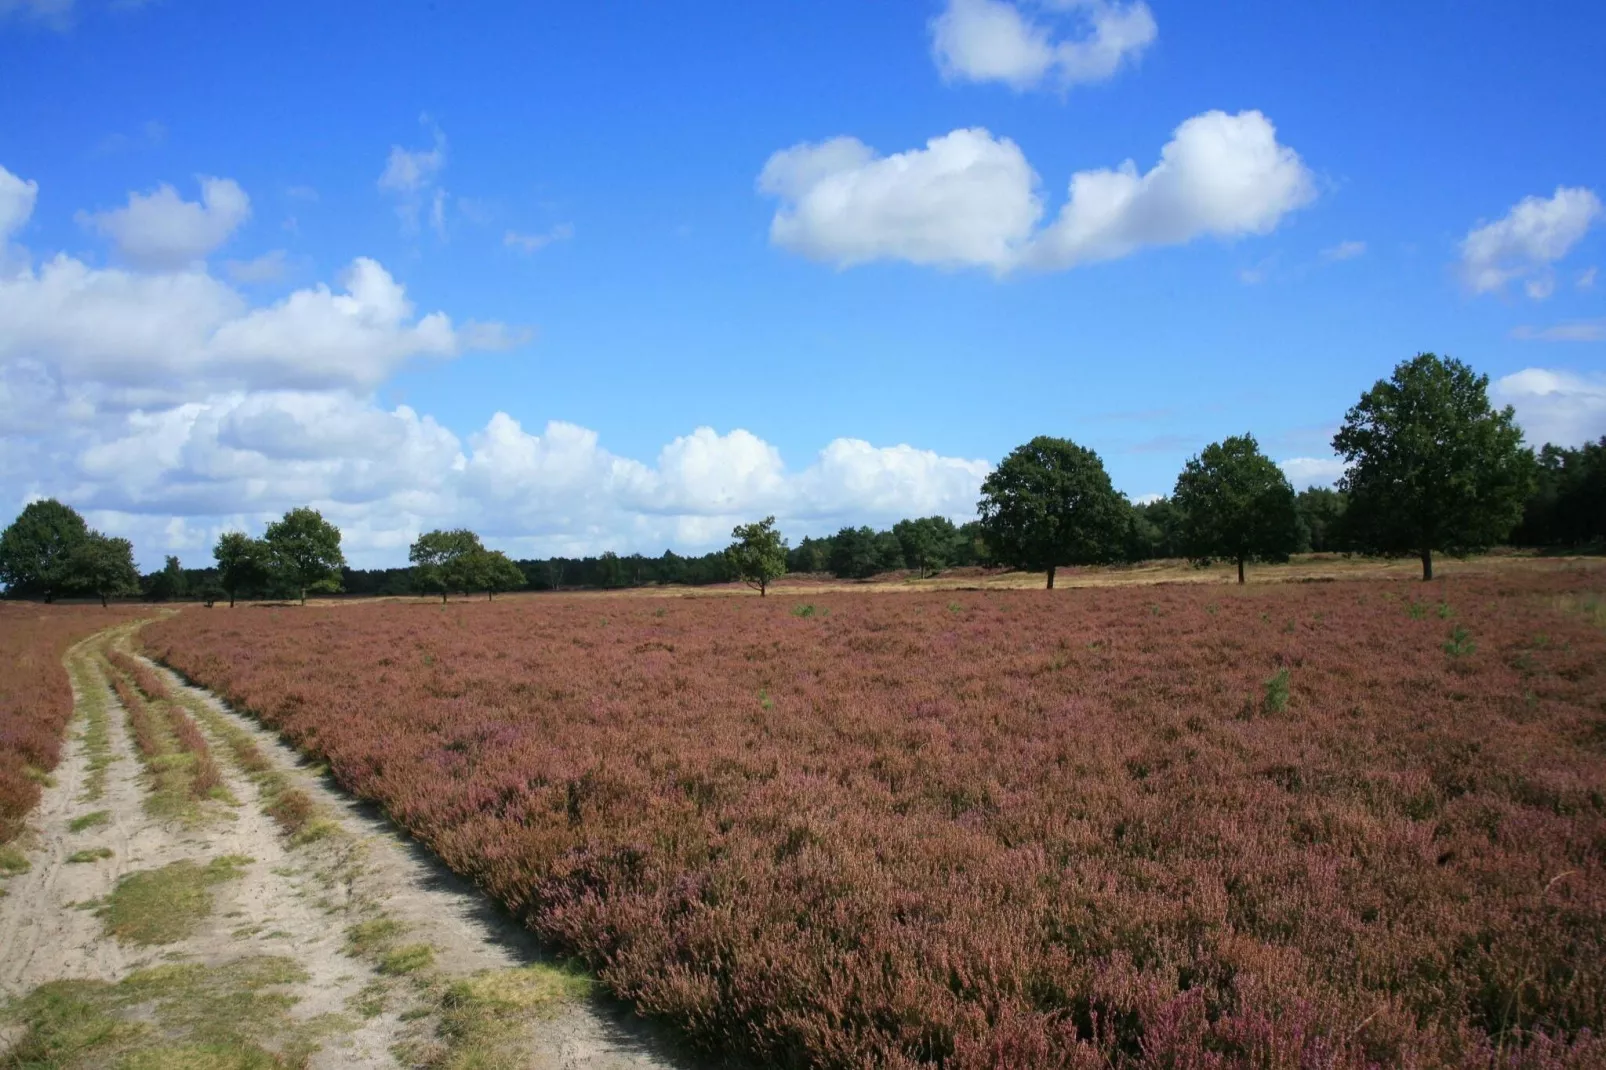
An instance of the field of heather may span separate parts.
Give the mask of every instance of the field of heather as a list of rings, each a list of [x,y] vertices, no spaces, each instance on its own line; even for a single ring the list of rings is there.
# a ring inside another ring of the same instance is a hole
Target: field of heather
[[[41,779],[59,760],[64,731],[73,709],[72,691],[62,659],[67,649],[80,639],[138,614],[128,607],[70,606],[0,602],[0,845],[12,839],[39,798]]]
[[[564,950],[585,959],[615,992],[708,1046],[776,1064],[840,1067],[1603,1066],[1606,1052],[1606,634],[1595,612],[1606,571],[1572,564],[1507,573],[1462,573],[1434,585],[1380,580],[1232,587],[1171,586],[869,595],[836,591],[766,599],[535,597],[494,602],[186,611],[144,629],[147,650],[275,726]]]

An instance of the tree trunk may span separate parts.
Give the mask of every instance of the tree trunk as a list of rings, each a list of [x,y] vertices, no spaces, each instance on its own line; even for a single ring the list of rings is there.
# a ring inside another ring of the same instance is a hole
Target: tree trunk
[[[101,593],[100,598],[103,609],[108,607],[108,601],[107,596],[103,593]]]
[[[767,597],[767,581],[761,580],[759,587],[761,598]]]
[[[235,607],[235,595],[231,592],[229,596],[229,606],[231,609]]]
[[[448,593],[444,589],[442,595],[442,603],[447,605],[448,599]]]
[[[300,603],[303,607],[306,602],[306,588],[299,588],[300,596]]]
[[[1053,590],[1055,583],[1056,566],[1048,566],[1047,573],[1046,589]]]
[[[494,592],[488,588],[487,593],[487,600],[490,601],[494,600]]]
[[[1237,557],[1237,578],[1240,585],[1245,584],[1245,560],[1243,556]]]
[[[1423,547],[1420,551],[1420,556],[1423,572],[1422,578],[1424,582],[1431,581],[1433,577],[1432,554],[1431,548],[1427,547]]]

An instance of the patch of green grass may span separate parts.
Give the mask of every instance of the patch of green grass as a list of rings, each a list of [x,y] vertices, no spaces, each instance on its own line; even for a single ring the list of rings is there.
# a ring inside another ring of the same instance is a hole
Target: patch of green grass
[[[76,691],[78,709],[83,713],[85,724],[82,735],[86,753],[87,773],[80,801],[90,802],[100,799],[104,794],[106,770],[114,759],[110,744],[106,686],[96,661],[85,652],[70,656],[69,673]]]
[[[429,944],[411,944],[394,948],[379,957],[378,968],[381,973],[392,976],[410,974],[433,964],[434,950]]]
[[[439,1035],[448,1044],[449,1054],[438,1065],[444,1070],[512,1070],[528,1065],[528,1057],[521,1042],[530,1019],[553,1016],[566,1004],[590,995],[594,981],[584,973],[564,966],[539,964],[526,967],[484,972],[451,984],[442,1002]]]
[[[159,869],[136,872],[123,877],[98,910],[108,934],[124,943],[151,945],[173,943],[191,934],[213,910],[213,885],[242,876],[241,868],[253,860],[242,856],[223,856],[203,866],[189,860],[172,863]]]
[[[44,788],[55,787],[54,777],[47,771],[32,765],[25,765],[23,769],[23,775],[29,780]]]
[[[0,845],[0,876],[12,876],[28,872],[31,868],[31,864],[25,856],[16,848],[6,845]]]
[[[68,857],[66,862],[76,864],[89,863],[113,857],[113,851],[105,847],[99,847],[76,851]]]
[[[251,957],[210,967],[194,964],[163,965],[135,973],[119,983],[77,980],[49,982],[6,1007],[2,1018],[21,1027],[21,1034],[0,1062],[3,1067],[53,1068],[111,1066],[126,1070],[272,1070],[304,1065],[331,1024],[327,1020],[297,1021],[288,1013],[297,1000],[282,988],[307,979],[304,971],[288,958]]]
[[[379,917],[353,925],[347,929],[347,949],[351,954],[368,956],[377,954],[393,945],[407,929],[401,922],[387,917]]]
[[[70,832],[79,833],[91,828],[106,824],[110,821],[110,812],[106,810],[99,810],[81,816],[72,820],[69,824]]]
[[[1465,626],[1457,625],[1452,631],[1449,639],[1442,645],[1445,652],[1453,658],[1457,658],[1469,655],[1476,650],[1476,645]]]
[[[1266,681],[1262,706],[1266,713],[1280,713],[1286,710],[1289,699],[1289,671],[1286,667],[1281,669]]]

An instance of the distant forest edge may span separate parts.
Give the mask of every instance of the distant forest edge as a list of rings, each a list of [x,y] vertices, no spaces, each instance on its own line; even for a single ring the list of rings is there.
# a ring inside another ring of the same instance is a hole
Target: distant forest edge
[[[34,501],[0,535],[0,580],[11,597],[99,596],[169,600],[304,599],[310,593],[364,596],[609,588],[746,582],[762,593],[779,575],[827,573],[850,580],[909,570],[922,577],[955,567],[994,566],[1044,573],[1051,588],[1057,567],[1131,563],[1160,559],[1235,562],[1241,584],[1247,563],[1286,561],[1291,554],[1309,552],[1420,557],[1424,581],[1431,578],[1434,552],[1463,555],[1497,546],[1595,552],[1606,549],[1606,436],[1577,448],[1525,445],[1510,406],[1495,411],[1487,397],[1488,377],[1453,359],[1420,353],[1362,395],[1332,441],[1347,468],[1335,487],[1294,491],[1285,474],[1247,433],[1211,444],[1185,463],[1171,496],[1134,503],[1115,490],[1098,454],[1067,439],[1039,436],[1010,452],[982,483],[977,520],[958,525],[943,515],[903,520],[884,530],[854,525],[789,546],[772,517],[735,527],[731,546],[699,556],[604,553],[593,557],[513,560],[465,529],[424,532],[410,547],[408,568],[354,569],[347,566],[338,529],[313,508],[291,509],[259,538],[228,531],[213,550],[217,568],[193,569],[169,555],[163,570],[140,576],[128,541],[91,530],[75,509],[54,500]]]

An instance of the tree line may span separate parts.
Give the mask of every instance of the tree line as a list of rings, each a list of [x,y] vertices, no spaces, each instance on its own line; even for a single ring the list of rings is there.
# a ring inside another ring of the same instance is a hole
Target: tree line
[[[355,570],[345,564],[339,529],[311,508],[292,509],[257,538],[231,531],[218,539],[212,569],[185,569],[174,556],[156,573],[140,577],[128,541],[93,531],[74,509],[53,500],[31,502],[0,536],[0,580],[10,597],[141,596],[153,599],[305,598],[310,591],[367,595],[497,593],[510,590],[747,582],[762,593],[783,573],[826,573],[859,580],[887,571],[913,570],[922,577],[951,567],[998,565],[1043,572],[1050,588],[1060,567],[1183,557],[1202,563],[1230,561],[1243,583],[1246,566],[1308,551],[1417,556],[1430,580],[1434,553],[1466,554],[1503,542],[1536,547],[1602,547],[1606,542],[1606,437],[1575,450],[1546,444],[1537,454],[1525,445],[1510,406],[1496,411],[1487,398],[1488,377],[1455,360],[1421,353],[1378,382],[1349,410],[1332,444],[1347,466],[1336,487],[1296,491],[1248,433],[1212,443],[1186,462],[1169,496],[1134,504],[1114,489],[1098,454],[1067,439],[1040,436],[1010,452],[983,483],[977,519],[961,525],[941,516],[901,520],[886,531],[855,525],[790,546],[771,517],[735,527],[728,549],[699,556],[603,554],[586,558],[511,559],[466,529],[427,531],[411,545],[408,568]]]

